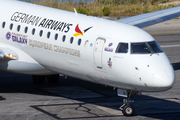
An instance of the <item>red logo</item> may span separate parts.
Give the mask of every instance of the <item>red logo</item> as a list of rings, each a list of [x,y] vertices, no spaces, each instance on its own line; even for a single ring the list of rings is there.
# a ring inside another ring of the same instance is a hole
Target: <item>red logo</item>
[[[79,24],[77,24],[77,26],[75,28],[76,33],[72,35],[74,35],[74,37],[80,36],[78,35],[82,35],[82,37],[84,33],[88,31],[88,30],[92,28],[93,27],[90,27],[84,30],[84,32],[82,32],[79,28]]]

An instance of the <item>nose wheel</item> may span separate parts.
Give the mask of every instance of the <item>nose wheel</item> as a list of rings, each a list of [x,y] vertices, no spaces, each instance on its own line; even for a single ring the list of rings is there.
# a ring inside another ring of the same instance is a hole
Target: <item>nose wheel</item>
[[[132,116],[134,114],[134,110],[135,111],[133,106],[131,105],[125,105],[122,110],[122,113],[126,116]]]

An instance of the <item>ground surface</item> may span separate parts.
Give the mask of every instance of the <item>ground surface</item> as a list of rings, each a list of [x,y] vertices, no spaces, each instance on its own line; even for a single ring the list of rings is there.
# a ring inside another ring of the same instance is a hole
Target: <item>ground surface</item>
[[[32,83],[31,76],[25,75],[15,74],[4,72],[0,72],[0,120],[38,120],[71,119],[79,119],[96,120],[108,120],[112,119],[114,120],[125,119],[130,120],[149,119],[174,119],[176,120],[180,118],[180,31],[180,20],[171,20],[163,23],[146,28],[143,29],[150,32],[157,41],[160,44],[172,63],[174,67],[176,75],[176,83],[174,87],[170,90],[165,92],[151,93],[145,93],[141,96],[132,96],[135,102],[133,104],[136,110],[135,116],[129,117],[124,117],[118,107],[123,104],[122,103],[123,98],[117,97],[116,92],[113,88],[91,83],[68,77],[67,79],[61,78],[62,80],[56,85],[48,84],[47,82],[42,86],[35,85]]]

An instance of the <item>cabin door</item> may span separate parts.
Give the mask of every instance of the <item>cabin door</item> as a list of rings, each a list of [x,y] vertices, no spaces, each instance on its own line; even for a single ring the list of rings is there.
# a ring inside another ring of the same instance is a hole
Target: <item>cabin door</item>
[[[102,38],[98,38],[96,41],[94,49],[94,60],[97,67],[97,68],[101,68],[101,70],[103,66],[102,61],[102,56],[103,48],[105,41],[106,40]]]

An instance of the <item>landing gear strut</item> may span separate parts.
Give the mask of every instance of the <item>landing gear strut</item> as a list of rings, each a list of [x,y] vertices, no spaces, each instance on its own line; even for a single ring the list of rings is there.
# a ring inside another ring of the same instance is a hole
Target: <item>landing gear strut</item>
[[[120,108],[121,109],[123,114],[126,116],[132,116],[134,114],[134,110],[135,111],[133,106],[129,104],[132,102],[135,102],[130,99],[132,92],[133,91],[127,91],[127,98],[123,100],[123,104],[124,103]]]
[[[125,90],[121,89],[117,89],[117,92],[118,96],[125,97],[127,98],[123,100],[123,104],[124,103],[120,108],[121,111],[122,109],[122,113],[126,116],[132,116],[134,114],[135,110],[133,106],[129,104],[135,101],[131,100],[131,96],[132,94],[135,95],[141,95],[141,92],[139,91]]]

